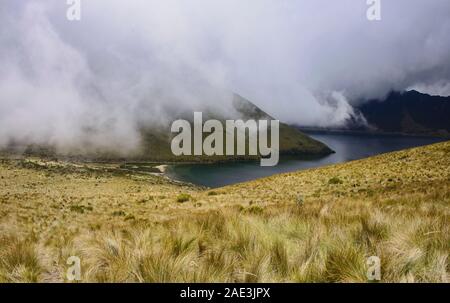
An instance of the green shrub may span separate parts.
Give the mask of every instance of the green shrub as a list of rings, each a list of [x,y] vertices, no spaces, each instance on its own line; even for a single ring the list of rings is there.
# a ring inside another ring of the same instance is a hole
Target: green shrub
[[[246,213],[258,215],[264,213],[264,209],[262,207],[255,205],[253,205],[249,207],[244,210],[245,212]]]
[[[114,211],[112,214],[112,216],[126,216],[126,213],[123,211]]]
[[[183,203],[188,201],[191,200],[192,197],[188,194],[183,193],[178,195],[176,201],[179,203]]]
[[[337,177],[332,177],[334,178],[329,179],[328,184],[342,184],[343,182],[342,180]]]
[[[71,207],[70,205],[70,211],[80,213],[82,214],[86,211],[84,210],[91,211],[93,210],[93,207],[91,206],[76,205],[72,205]]]

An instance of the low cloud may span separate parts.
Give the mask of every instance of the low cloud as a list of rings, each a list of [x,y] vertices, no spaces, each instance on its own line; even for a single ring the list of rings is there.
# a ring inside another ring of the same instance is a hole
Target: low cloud
[[[419,0],[382,1],[382,20],[369,22],[366,17],[366,0],[314,1],[237,0],[217,1],[196,0],[190,1],[98,0],[82,1],[82,20],[70,22],[66,19],[67,1],[47,0],[3,2],[0,12],[0,147],[14,143],[52,145],[62,152],[77,150],[114,150],[126,155],[140,145],[140,128],[165,125],[181,112],[207,109],[222,112],[231,111],[232,91],[241,94],[281,120],[302,125],[317,126],[341,125],[354,114],[351,106],[372,98],[381,98],[392,90],[402,90],[414,87],[439,94],[448,94],[450,71],[450,2],[446,0],[423,1]]]

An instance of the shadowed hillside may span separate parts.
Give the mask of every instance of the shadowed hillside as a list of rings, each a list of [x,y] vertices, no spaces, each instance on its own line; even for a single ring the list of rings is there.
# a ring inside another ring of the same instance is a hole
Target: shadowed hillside
[[[359,106],[358,108],[367,120],[368,123],[378,131],[422,135],[450,136],[450,97],[432,96],[414,91],[408,91],[401,93],[393,92],[388,95],[385,100],[372,100]]]

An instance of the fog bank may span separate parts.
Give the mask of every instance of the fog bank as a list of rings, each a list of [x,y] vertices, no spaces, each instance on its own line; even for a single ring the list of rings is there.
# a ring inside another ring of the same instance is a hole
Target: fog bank
[[[0,7],[0,147],[12,142],[53,145],[61,152],[73,150],[116,150],[125,155],[139,146],[139,128],[166,125],[180,112],[209,109],[220,112],[231,111],[232,92],[237,92],[281,120],[307,126],[341,126],[353,113],[351,105],[373,98],[381,98],[392,90],[403,90],[414,87],[432,94],[450,94],[450,4],[448,0],[410,0],[382,1],[381,20],[369,22],[366,17],[366,0],[315,1],[263,0],[238,1],[174,0],[157,1],[151,0],[98,0],[82,1],[81,21],[68,21],[66,17],[67,1],[49,0],[3,1]]]

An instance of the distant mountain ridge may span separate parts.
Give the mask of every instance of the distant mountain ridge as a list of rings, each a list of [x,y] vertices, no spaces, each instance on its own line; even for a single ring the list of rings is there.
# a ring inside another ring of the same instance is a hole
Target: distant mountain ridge
[[[356,116],[348,119],[342,127],[310,127],[299,125],[298,128],[303,131],[315,131],[338,132],[377,133],[434,136],[443,137],[450,137],[450,97],[433,96],[412,90],[403,92],[392,92],[388,94],[386,98],[382,100],[376,99],[368,100],[353,108]]]
[[[412,90],[404,92],[392,92],[383,100],[370,100],[355,108],[362,113],[371,128],[383,132],[390,132],[419,135],[450,136],[450,97],[433,96]]]

